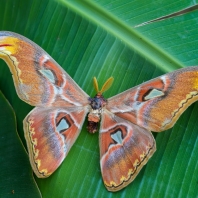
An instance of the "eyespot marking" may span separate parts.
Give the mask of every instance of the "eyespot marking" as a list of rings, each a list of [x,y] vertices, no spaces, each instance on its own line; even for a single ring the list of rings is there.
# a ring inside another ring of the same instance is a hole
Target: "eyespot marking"
[[[165,95],[163,94],[165,93],[156,89],[152,89],[148,94],[148,96],[147,94],[144,98],[144,100],[147,100],[152,99],[157,97]]]
[[[54,84],[56,83],[55,77],[52,71],[47,69],[42,69],[38,71],[51,82]]]
[[[66,119],[62,118],[64,119],[60,119],[62,120],[58,123],[56,128],[59,132],[60,133],[63,131],[67,130],[69,128],[69,124]]]
[[[121,130],[119,130],[115,133],[111,134],[111,138],[116,142],[119,144],[122,144],[122,139],[123,141],[122,136],[122,134]]]

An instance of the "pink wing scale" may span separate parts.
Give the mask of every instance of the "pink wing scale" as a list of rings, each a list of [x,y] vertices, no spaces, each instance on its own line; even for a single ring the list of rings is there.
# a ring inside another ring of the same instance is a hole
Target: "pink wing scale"
[[[85,118],[87,111],[86,109],[70,109],[38,108],[34,108],[27,116],[24,120],[24,124],[25,136],[27,143],[29,153],[30,157],[30,161],[35,173],[39,177],[47,177],[53,173],[63,161],[70,149],[73,144],[78,136]]]
[[[16,90],[19,97],[30,105],[37,106],[36,108],[32,110],[24,120],[24,131],[32,167],[35,173],[39,177],[47,177],[54,172],[66,156],[77,137],[81,129],[83,122],[88,111],[87,107],[88,103],[88,96],[56,62],[43,50],[37,45],[28,39],[15,33],[0,31],[0,57],[7,63],[12,74]]]
[[[190,67],[184,69],[178,70],[168,74],[162,76],[142,84],[126,91],[113,97],[108,100],[107,109],[112,112],[116,115],[136,124],[151,131],[157,132],[165,130],[173,126],[179,117],[186,109],[189,106],[198,99],[198,67]]]
[[[100,159],[101,169],[103,180],[105,185],[109,191],[117,191],[123,188],[129,184],[137,175],[143,166],[153,154],[155,151],[155,143],[154,139],[152,135],[149,131],[122,119],[105,110],[103,114],[101,122],[100,137]]]
[[[9,32],[0,32],[0,58],[4,59],[8,65],[13,76],[15,86],[18,96],[23,100],[31,105],[36,106],[60,106],[69,107],[80,106],[84,106],[88,104],[88,96],[72,79],[44,50],[34,43],[28,39],[22,36],[15,33]]]

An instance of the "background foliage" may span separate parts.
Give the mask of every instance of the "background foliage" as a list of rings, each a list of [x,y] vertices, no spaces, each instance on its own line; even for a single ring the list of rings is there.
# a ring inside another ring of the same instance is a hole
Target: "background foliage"
[[[89,95],[93,96],[94,92],[91,79],[96,76],[101,84],[110,76],[116,78],[113,87],[105,94],[107,98],[159,75],[185,66],[197,65],[198,44],[197,35],[198,11],[196,10],[141,26],[136,25],[197,5],[196,1],[178,0],[174,1],[168,0],[141,0],[137,1],[121,0],[70,1],[34,0],[1,0],[0,13],[0,30],[6,30],[16,32],[25,36],[34,41],[49,53]],[[0,95],[1,119],[0,136],[1,140],[0,159],[0,197],[40,197],[40,191],[43,197],[127,197],[185,197],[197,197],[198,166],[197,161],[198,149],[197,130],[198,132],[197,116],[198,104],[194,104],[184,113],[172,129],[160,134],[155,134],[158,150],[136,178],[134,182],[122,191],[115,193],[108,192],[104,187],[101,176],[99,162],[99,155],[98,134],[91,135],[86,132],[85,126],[69,154],[59,169],[50,177],[46,179],[36,179],[36,184],[32,175],[25,149],[22,121],[29,111],[33,108],[20,100],[16,94],[11,75],[5,63],[0,60],[0,89],[7,99]],[[8,99],[16,114],[16,122],[12,109],[7,102]],[[18,131],[20,139],[17,135],[16,130]],[[24,146],[21,145],[20,138]]]

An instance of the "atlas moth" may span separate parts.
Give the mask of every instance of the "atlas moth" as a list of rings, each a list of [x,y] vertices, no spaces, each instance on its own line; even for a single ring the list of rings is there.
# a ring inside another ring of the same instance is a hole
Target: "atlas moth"
[[[180,69],[149,81],[125,91],[108,99],[103,98],[102,93],[108,89],[113,81],[113,77],[109,78],[100,91],[95,77],[94,84],[97,93],[94,98],[90,98],[59,65],[42,49],[37,45],[28,39],[18,34],[12,32],[0,31],[0,56],[7,64],[13,76],[14,83],[18,96],[24,101],[32,106],[36,106],[25,118],[23,122],[25,136],[31,165],[33,170],[37,177],[44,178],[50,176],[60,165],[67,155],[71,147],[74,143],[80,132],[86,115],[88,114],[88,131],[91,133],[97,132],[99,120],[100,122],[99,137],[101,171],[104,184],[109,191],[117,191],[122,189],[134,180],[139,172],[156,150],[156,144],[151,131],[158,132],[166,130],[172,127],[186,108],[198,99],[198,67],[191,67]]]

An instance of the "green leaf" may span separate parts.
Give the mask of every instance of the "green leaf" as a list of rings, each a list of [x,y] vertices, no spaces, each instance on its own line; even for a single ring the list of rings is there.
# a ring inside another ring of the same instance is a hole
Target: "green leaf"
[[[12,108],[1,92],[0,93],[0,107],[1,111],[0,118],[1,122],[0,123],[0,137],[1,141],[0,148],[0,171],[0,197],[30,197],[34,198],[36,197],[40,197],[40,194],[35,183],[34,179],[32,175],[31,167],[29,166],[28,157],[26,152],[19,139],[16,129],[16,122],[15,115]]]
[[[0,30],[7,30],[19,33],[34,41],[50,54],[67,72],[91,97],[95,93],[92,85],[92,78],[96,75],[100,87],[112,75],[115,80],[112,88],[105,93],[106,98],[167,72],[186,66],[196,65],[198,61],[197,34],[198,10],[194,10],[172,17],[146,24],[147,22],[179,11],[197,5],[196,1],[189,1],[179,0],[175,1],[147,0],[131,1],[127,0],[117,1],[104,0],[86,1],[79,1],[20,0],[10,1],[2,0],[0,8]],[[198,197],[197,184],[198,171],[197,158],[198,150],[196,114],[198,107],[195,103],[184,113],[172,129],[159,134],[155,134],[158,149],[152,158],[132,183],[124,189],[116,193],[108,192],[104,187],[101,176],[99,162],[99,155],[98,134],[91,135],[87,133],[85,124],[79,137],[61,166],[53,175],[46,179],[36,179],[43,197],[129,197],[185,197]],[[25,145],[22,122],[24,118],[32,108],[20,100],[16,94],[11,75],[5,63],[1,60],[0,71],[0,88],[15,110],[20,137]]]

